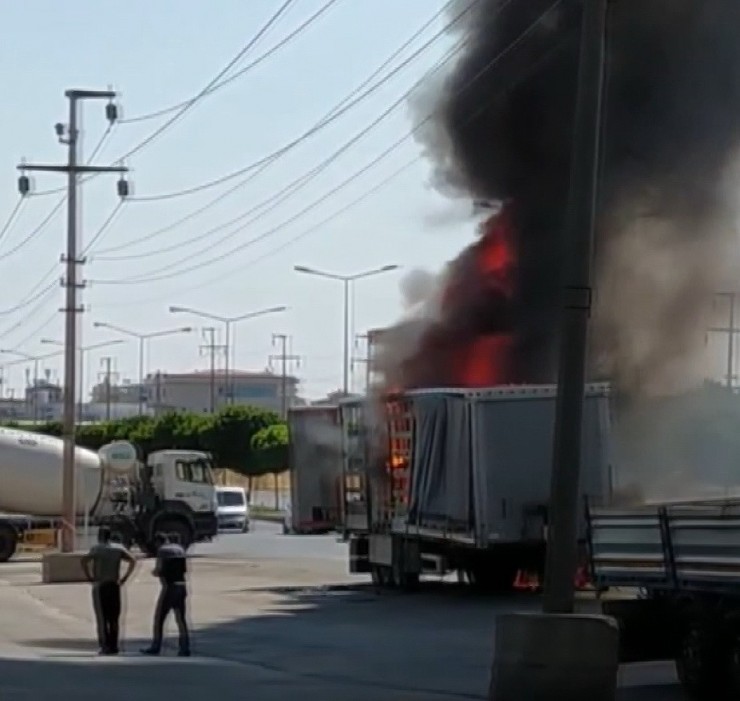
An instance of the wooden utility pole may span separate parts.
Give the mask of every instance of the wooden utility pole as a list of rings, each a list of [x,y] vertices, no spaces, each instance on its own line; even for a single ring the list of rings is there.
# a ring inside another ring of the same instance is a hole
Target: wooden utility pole
[[[736,316],[738,292],[717,292],[714,296],[726,298],[728,301],[728,327],[713,327],[708,330],[714,333],[725,333],[728,337],[726,382],[728,389],[734,388],[735,373],[734,367],[735,345],[735,337],[740,331],[740,327],[738,327]]]

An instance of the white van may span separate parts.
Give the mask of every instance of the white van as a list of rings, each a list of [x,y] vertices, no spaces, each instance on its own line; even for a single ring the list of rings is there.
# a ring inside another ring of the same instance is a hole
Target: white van
[[[218,526],[219,530],[234,530],[245,533],[249,531],[250,526],[249,509],[247,495],[245,489],[240,487],[216,486],[216,494],[218,503],[217,512]]]

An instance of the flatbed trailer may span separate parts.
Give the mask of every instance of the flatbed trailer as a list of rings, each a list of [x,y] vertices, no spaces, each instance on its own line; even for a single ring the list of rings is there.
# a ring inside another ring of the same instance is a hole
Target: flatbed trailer
[[[350,545],[350,572],[371,572],[376,585],[414,589],[423,573],[442,576],[455,571],[460,579],[487,590],[508,590],[513,587],[536,588],[542,579],[546,546],[556,388],[550,385],[499,387],[478,390],[454,389],[417,390],[387,397],[381,405],[352,401],[342,404],[344,472],[343,477],[343,532]],[[586,395],[583,438],[584,466],[580,493],[597,498],[610,498],[612,481],[608,442],[609,424],[608,386],[590,384]],[[584,565],[586,527],[581,523]]]
[[[740,496],[694,502],[678,502],[629,508],[587,506],[589,560],[594,583],[601,592],[611,589],[631,589],[634,598],[603,601],[604,613],[616,617],[621,629],[621,659],[624,663],[674,659],[679,679],[692,699],[740,699]]]

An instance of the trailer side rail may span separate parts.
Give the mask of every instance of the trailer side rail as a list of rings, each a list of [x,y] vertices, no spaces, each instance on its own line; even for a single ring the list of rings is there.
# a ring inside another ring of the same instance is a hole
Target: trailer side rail
[[[601,587],[636,587],[684,591],[713,591],[719,593],[740,593],[740,504],[734,503],[713,503],[628,509],[588,509],[588,518],[590,558],[595,581]]]

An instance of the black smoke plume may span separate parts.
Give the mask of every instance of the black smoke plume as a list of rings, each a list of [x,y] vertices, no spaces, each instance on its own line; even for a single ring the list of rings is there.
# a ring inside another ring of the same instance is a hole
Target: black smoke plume
[[[596,303],[592,337],[593,375],[605,375],[626,387],[665,389],[697,372],[712,293],[737,271],[734,167],[740,134],[740,3],[735,0],[621,0],[610,3],[601,198],[596,247],[595,287]],[[469,10],[451,31],[464,45],[455,64],[443,81],[430,81],[412,100],[414,120],[435,114],[417,136],[433,165],[433,183],[448,196],[495,201],[512,200],[516,227],[516,289],[506,319],[515,321],[517,381],[554,381],[560,276],[567,249],[562,242],[569,180],[578,59],[580,3],[568,0],[459,0],[451,5],[451,16]],[[487,326],[485,306],[473,305],[467,325]]]

